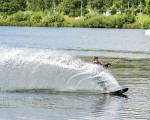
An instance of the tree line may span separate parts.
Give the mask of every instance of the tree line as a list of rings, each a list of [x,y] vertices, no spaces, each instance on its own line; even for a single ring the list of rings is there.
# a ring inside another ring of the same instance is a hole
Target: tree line
[[[83,13],[84,15],[88,13],[88,9],[94,10],[95,11],[99,13],[103,13],[104,12],[108,9],[110,9],[112,10],[112,14],[116,12],[118,10],[122,12],[122,13],[125,12],[126,9],[131,8],[134,10],[140,9],[140,7],[141,7],[144,13],[149,15],[150,13],[150,0],[0,0],[0,10],[1,14],[5,14],[10,15],[15,13],[19,11],[28,11],[26,10],[33,11],[42,11],[49,10],[53,11],[53,10],[55,6],[57,11],[58,9],[58,12],[62,12],[66,15],[73,16],[71,17],[80,16],[81,4],[82,1],[82,5]]]
[[[52,27],[82,27],[103,28],[150,28],[150,21],[149,19],[145,21],[142,23],[136,22],[137,10],[138,12],[142,9],[142,13],[148,16],[150,16],[150,0],[0,0],[0,26],[31,26]],[[104,16],[103,13],[107,11],[105,10],[111,10],[111,16]],[[83,17],[79,19],[75,19],[76,17],[81,16],[81,10],[84,17]],[[121,12],[121,14],[116,14],[117,10]],[[89,9],[92,13],[90,15]]]

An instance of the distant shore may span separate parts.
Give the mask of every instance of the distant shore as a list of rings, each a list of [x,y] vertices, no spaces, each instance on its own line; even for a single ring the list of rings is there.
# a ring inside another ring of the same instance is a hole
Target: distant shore
[[[27,11],[27,13],[21,11],[9,16],[0,16],[0,26],[20,26],[39,27],[68,27],[95,28],[114,28],[133,29],[150,29],[150,17],[147,15],[142,14],[138,13],[137,15],[132,14],[134,13],[124,14],[119,14],[115,15],[105,16],[104,15],[95,13],[86,15],[86,16],[76,18],[65,16],[61,13],[56,13],[55,17],[53,14],[45,13],[38,12],[36,13],[29,11]]]

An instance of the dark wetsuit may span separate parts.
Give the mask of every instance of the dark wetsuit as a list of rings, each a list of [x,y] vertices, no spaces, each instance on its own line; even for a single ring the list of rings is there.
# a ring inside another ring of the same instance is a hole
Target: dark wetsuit
[[[101,64],[100,62],[94,62],[92,63],[97,64],[103,66],[101,67],[108,68],[110,64],[109,63],[105,64]]]
[[[98,79],[97,80],[99,85],[106,91],[108,91],[107,86],[106,88],[107,81],[103,80],[105,81],[101,80],[98,80],[102,77],[99,76],[94,78]],[[93,62],[93,64],[96,64],[101,66],[105,68],[105,69],[109,67],[110,63],[104,64],[103,64],[99,62]]]

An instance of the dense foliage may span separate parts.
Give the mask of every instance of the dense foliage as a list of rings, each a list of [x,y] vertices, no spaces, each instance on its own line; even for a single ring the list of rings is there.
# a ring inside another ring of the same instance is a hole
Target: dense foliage
[[[26,5],[26,0],[0,0],[0,10],[1,14],[8,14],[8,15],[18,12],[20,10],[24,11],[25,10],[27,6]]]
[[[136,22],[135,24],[137,14],[140,10],[141,9],[143,14],[150,16],[150,0],[0,0],[0,25],[23,26],[56,26],[62,27],[60,26],[73,27],[85,27],[106,28],[149,28],[150,24],[150,20],[146,20],[146,21],[142,23]],[[108,10],[111,10],[111,15],[107,17],[102,14]],[[81,9],[82,11],[82,16],[85,16],[80,19],[73,19],[76,17],[81,16]],[[121,14],[116,14],[117,10],[121,12]],[[92,13],[90,15],[89,9]]]
[[[88,13],[88,9],[91,9],[98,12],[98,13],[102,13],[108,9],[110,9],[114,11],[119,10],[122,12],[123,12],[128,8],[139,9],[139,5],[141,5],[142,9],[146,12],[145,13],[149,14],[150,6],[150,0],[0,0],[0,12],[3,14],[12,14],[18,12],[19,10],[23,11],[25,10],[34,11],[38,11],[53,10],[55,5],[55,7],[61,12],[64,12],[64,14],[72,16],[76,16],[80,15],[81,3],[82,2],[83,13],[86,14]]]

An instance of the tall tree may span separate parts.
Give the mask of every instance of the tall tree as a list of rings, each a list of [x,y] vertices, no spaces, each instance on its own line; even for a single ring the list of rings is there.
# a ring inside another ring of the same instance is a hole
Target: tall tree
[[[3,14],[8,14],[8,15],[18,12],[19,10],[24,11],[26,7],[26,0],[0,0],[0,12]]]
[[[150,0],[146,0],[146,14],[150,16]]]

